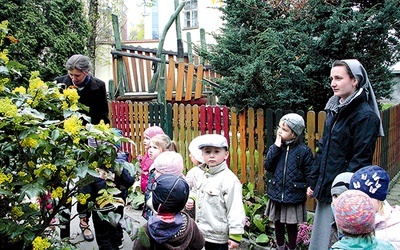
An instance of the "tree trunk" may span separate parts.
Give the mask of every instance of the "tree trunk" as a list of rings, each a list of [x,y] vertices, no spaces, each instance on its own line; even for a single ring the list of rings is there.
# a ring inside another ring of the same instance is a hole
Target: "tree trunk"
[[[89,18],[89,22],[91,29],[90,35],[88,41],[88,55],[90,59],[91,57],[92,63],[92,72],[94,75],[95,69],[96,49],[97,29],[97,25],[99,18],[99,4],[98,0],[90,0],[89,3],[89,12],[88,14]]]

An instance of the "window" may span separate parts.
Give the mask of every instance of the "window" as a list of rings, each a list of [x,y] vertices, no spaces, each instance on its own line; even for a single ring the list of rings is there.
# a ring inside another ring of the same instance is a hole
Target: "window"
[[[184,17],[184,28],[198,28],[198,5],[197,0],[185,0],[185,6],[183,11]]]

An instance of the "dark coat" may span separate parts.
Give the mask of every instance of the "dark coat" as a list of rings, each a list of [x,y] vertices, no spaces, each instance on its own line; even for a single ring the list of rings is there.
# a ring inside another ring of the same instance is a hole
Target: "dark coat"
[[[311,182],[310,177],[312,172],[313,156],[311,149],[303,143],[296,143],[293,145],[284,145],[280,148],[273,143],[270,147],[264,162],[264,166],[265,170],[272,173],[271,178],[267,181],[268,189],[267,193],[269,199],[281,203],[285,203],[294,204],[307,201],[306,192],[306,188],[310,186]]]
[[[80,97],[79,102],[89,107],[89,113],[82,110],[80,112],[88,115],[91,119],[91,123],[95,125],[99,124],[100,120],[104,120],[105,125],[110,123],[108,116],[109,111],[108,108],[107,94],[106,90],[105,83],[101,80],[92,76],[90,82],[81,90],[77,90]],[[71,78],[67,75],[61,76],[55,79],[57,83],[62,83],[66,85],[66,88],[73,85]]]
[[[114,168],[106,169],[115,174],[113,183],[115,184],[116,188],[122,192],[114,196],[120,197],[125,200],[128,194],[128,189],[134,184],[134,179],[127,169],[123,168],[122,172],[119,174],[115,173]],[[99,196],[98,192],[103,189],[107,189],[107,181],[101,178],[95,177],[93,182],[89,184],[82,187],[80,193],[91,194],[90,200],[94,201]],[[123,162],[128,160],[128,153],[123,152],[119,152],[114,162],[120,163],[124,163]]]
[[[332,201],[331,196],[331,186],[334,179],[337,175],[343,172],[354,172],[363,167],[372,164],[373,155],[375,150],[375,146],[378,135],[380,123],[380,119],[369,105],[368,105],[365,92],[363,92],[347,105],[339,109],[337,113],[331,110],[326,110],[327,116],[325,121],[323,135],[318,144],[318,149],[314,166],[314,179],[317,181],[311,187],[314,191],[314,196],[319,202],[329,203]]]

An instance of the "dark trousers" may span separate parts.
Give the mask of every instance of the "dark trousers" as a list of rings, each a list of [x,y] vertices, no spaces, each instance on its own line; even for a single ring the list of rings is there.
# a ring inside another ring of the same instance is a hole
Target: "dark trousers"
[[[220,244],[208,242],[206,240],[205,245],[205,249],[208,250],[228,250],[228,243]]]
[[[95,231],[95,235],[99,250],[113,250],[117,249],[122,243],[123,235],[123,231],[121,226],[118,222],[117,226],[114,226],[106,220],[102,220],[99,215],[97,211],[93,211],[92,216]],[[120,206],[113,212],[121,214],[121,218],[123,218],[123,208],[124,207]],[[106,212],[100,212],[105,215],[110,211],[104,211]]]

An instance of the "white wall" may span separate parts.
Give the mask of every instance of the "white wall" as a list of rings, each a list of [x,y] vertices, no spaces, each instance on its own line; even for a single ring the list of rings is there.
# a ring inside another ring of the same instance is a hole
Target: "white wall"
[[[182,30],[182,38],[184,45],[184,49],[187,53],[186,32],[191,32],[192,43],[200,44],[200,28],[205,29],[206,35],[206,42],[210,44],[216,42],[209,33],[217,31],[222,25],[222,21],[220,18],[221,14],[219,10],[212,8],[215,7],[219,7],[220,3],[216,0],[214,4],[212,0],[198,0],[198,13],[199,27],[195,29]],[[158,4],[159,26],[159,35],[161,36],[163,32],[165,26],[174,12],[174,0],[159,0]],[[176,32],[176,28],[175,23],[173,23],[167,33],[163,48],[167,50],[177,51]],[[145,16],[145,39],[151,39],[151,15]],[[180,16],[181,28],[183,28],[183,24],[184,18],[181,10]]]

